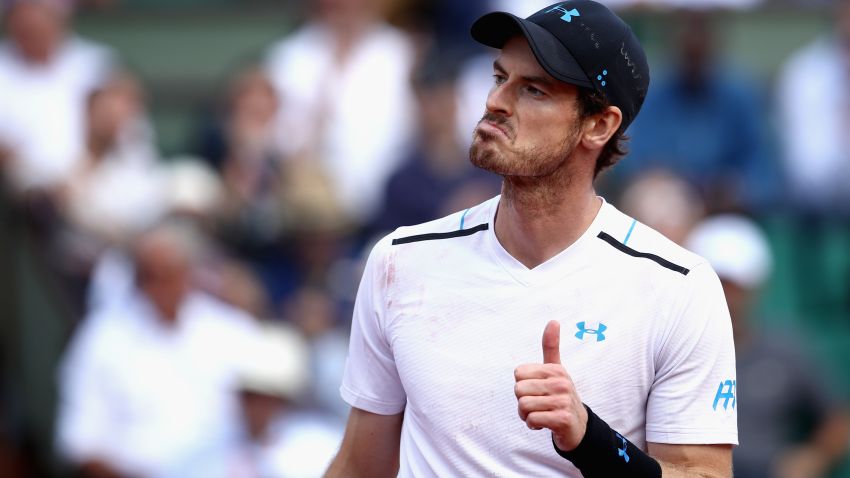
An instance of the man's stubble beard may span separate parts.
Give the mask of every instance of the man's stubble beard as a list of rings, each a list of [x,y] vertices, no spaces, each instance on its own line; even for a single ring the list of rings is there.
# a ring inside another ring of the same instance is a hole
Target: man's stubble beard
[[[497,174],[505,178],[527,179],[544,178],[552,176],[564,169],[577,144],[578,128],[573,129],[555,149],[547,150],[543,145],[536,145],[518,150],[513,147],[515,143],[515,137],[511,134],[513,130],[508,128],[508,134],[512,136],[506,152],[505,148],[499,149],[497,143],[497,136],[476,127],[469,155],[471,163],[478,168]],[[487,115],[481,120],[489,119]]]

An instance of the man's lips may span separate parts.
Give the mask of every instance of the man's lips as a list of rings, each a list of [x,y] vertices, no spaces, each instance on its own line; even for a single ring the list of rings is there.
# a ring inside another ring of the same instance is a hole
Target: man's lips
[[[503,127],[495,123],[486,120],[482,120],[478,125],[478,128],[486,131],[492,134],[497,134],[509,139],[507,132]]]

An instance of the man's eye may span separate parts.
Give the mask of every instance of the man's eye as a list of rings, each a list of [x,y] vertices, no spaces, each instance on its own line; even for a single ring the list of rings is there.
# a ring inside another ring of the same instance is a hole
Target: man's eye
[[[542,91],[532,86],[528,86],[527,88],[526,86],[526,91],[531,95],[535,97],[540,97],[546,94]]]
[[[506,79],[504,75],[496,74],[493,75],[494,83],[498,85],[499,85],[503,84],[506,80]]]

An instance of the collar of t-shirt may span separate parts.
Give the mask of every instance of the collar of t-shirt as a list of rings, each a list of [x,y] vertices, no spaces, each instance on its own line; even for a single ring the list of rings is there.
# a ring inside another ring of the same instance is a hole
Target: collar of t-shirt
[[[515,258],[502,246],[495,234],[495,217],[499,202],[499,196],[490,201],[488,214],[489,228],[486,232],[487,240],[492,253],[499,264],[513,279],[522,284],[528,286],[553,282],[563,278],[590,264],[593,260],[590,246],[597,241],[596,237],[603,228],[605,223],[613,219],[614,208],[601,197],[602,205],[593,221],[586,231],[572,244],[562,251],[536,267],[530,269]]]

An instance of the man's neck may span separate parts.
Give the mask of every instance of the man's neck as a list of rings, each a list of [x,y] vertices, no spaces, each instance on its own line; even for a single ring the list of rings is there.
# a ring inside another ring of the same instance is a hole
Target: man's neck
[[[561,252],[578,240],[591,224],[600,210],[602,203],[595,193],[591,184],[575,184],[568,178],[559,180],[555,177],[529,179],[525,178],[505,178],[495,222],[495,232],[499,241],[508,253],[530,269],[540,265]]]

